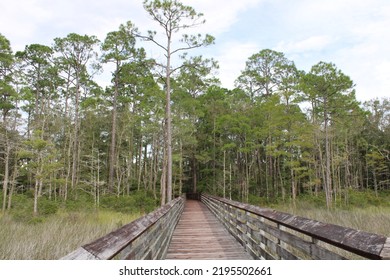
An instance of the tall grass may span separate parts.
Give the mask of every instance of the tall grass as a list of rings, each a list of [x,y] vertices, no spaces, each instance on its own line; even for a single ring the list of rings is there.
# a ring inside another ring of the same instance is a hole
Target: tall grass
[[[17,260],[39,260],[58,259],[66,255],[82,245],[92,241],[124,225],[141,216],[141,214],[124,214],[105,210],[97,212],[60,212],[45,218],[36,222],[33,220],[29,222],[15,220],[12,216],[8,215],[0,216],[0,259]]]

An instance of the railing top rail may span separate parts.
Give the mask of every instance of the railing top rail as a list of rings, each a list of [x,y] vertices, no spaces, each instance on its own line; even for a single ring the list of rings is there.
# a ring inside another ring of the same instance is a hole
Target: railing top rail
[[[296,231],[333,245],[369,259],[390,259],[390,238],[385,236],[354,229],[332,224],[329,224],[270,209],[260,207],[226,199],[210,195],[202,194],[204,197],[222,202],[223,203],[259,216]]]
[[[179,197],[175,199],[156,210],[112,232],[88,244],[84,245],[75,251],[64,257],[63,259],[111,259],[117,255],[122,249],[135,240],[156,223],[160,219],[168,213],[176,204],[181,202],[185,197]]]

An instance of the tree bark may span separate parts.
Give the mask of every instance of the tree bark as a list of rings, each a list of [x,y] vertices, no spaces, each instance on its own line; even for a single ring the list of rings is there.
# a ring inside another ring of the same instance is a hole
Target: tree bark
[[[8,193],[9,177],[9,160],[10,148],[8,138],[6,140],[6,149],[4,163],[4,169],[3,188],[3,197],[2,212],[4,213],[6,209],[7,197]],[[5,136],[8,137],[8,135]]]
[[[119,87],[119,64],[117,63],[117,67],[115,77],[115,86],[113,99],[113,103],[111,129],[111,134],[110,153],[109,164],[108,185],[109,191],[112,191],[114,188],[114,175],[115,171],[116,153],[116,138],[117,116],[117,103]]]
[[[166,144],[166,161],[167,159],[166,168],[166,192],[167,204],[172,200],[172,131],[171,108],[171,85],[170,81],[171,71],[171,37],[172,36],[168,35],[167,59],[166,74]]]
[[[331,167],[331,156],[330,139],[329,132],[328,113],[326,107],[326,99],[324,104],[325,108],[324,117],[325,122],[324,126],[325,132],[325,155],[326,159],[325,178],[325,189],[327,208],[330,209],[332,205],[332,188]]]
[[[80,90],[80,84],[79,77],[77,77],[76,91],[75,106],[74,130],[74,135],[72,152],[73,152],[72,158],[72,162],[71,183],[71,188],[73,191],[76,186],[77,179],[77,175],[79,152],[79,121],[80,123],[79,116],[79,112]]]
[[[14,164],[13,173],[12,171],[11,187],[10,191],[8,195],[8,203],[7,208],[8,210],[11,209],[12,203],[12,198],[16,183],[16,179],[18,175],[18,166],[17,159]]]

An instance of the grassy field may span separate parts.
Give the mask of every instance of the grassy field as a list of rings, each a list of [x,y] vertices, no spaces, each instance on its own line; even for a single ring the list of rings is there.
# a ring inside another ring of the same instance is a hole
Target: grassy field
[[[58,259],[68,254],[80,246],[96,239],[139,217],[141,214],[123,214],[105,210],[97,212],[59,212],[43,219],[37,222],[28,222],[15,220],[11,215],[3,216],[0,215],[0,259],[19,260],[48,260]]]

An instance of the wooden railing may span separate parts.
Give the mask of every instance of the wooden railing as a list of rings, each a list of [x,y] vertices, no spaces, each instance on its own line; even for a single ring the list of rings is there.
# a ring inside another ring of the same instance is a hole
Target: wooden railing
[[[157,210],[130,223],[107,235],[79,248],[61,259],[97,260],[120,259],[133,259],[137,260],[150,259],[164,259],[169,245],[172,234],[184,208],[185,196],[175,199]]]
[[[202,194],[200,199],[214,213],[230,232],[246,249],[255,259],[356,259],[360,258],[373,259],[390,259],[390,238],[383,236],[330,224],[328,224],[289,214],[245,204],[213,196]]]
[[[390,259],[390,241],[389,237],[324,223],[293,215],[204,194],[193,194],[188,196],[189,199],[200,199],[213,212],[229,231],[254,259],[356,259],[360,258],[375,259]],[[166,255],[172,235],[183,211],[185,200],[183,196],[175,199],[157,210],[98,239],[79,248],[61,259],[97,260],[102,259],[164,259]]]

